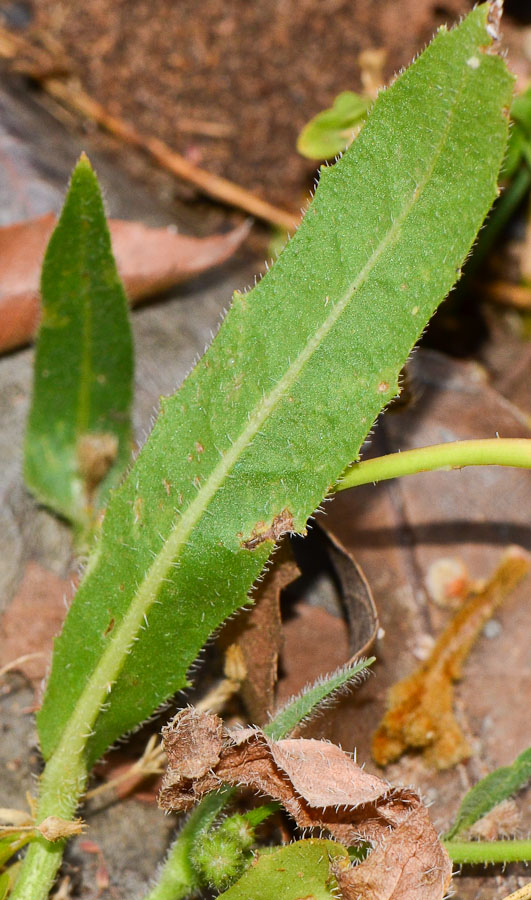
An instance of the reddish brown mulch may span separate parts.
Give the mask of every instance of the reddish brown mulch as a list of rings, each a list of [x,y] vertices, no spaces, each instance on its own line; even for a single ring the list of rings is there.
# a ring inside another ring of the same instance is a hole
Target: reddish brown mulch
[[[273,202],[297,208],[305,199],[316,165],[299,157],[295,149],[297,133],[309,118],[330,103],[340,90],[360,88],[359,52],[371,48],[387,48],[386,80],[422,48],[440,23],[454,21],[471,7],[469,0],[447,0],[443,4],[422,0],[279,0],[251,4],[248,0],[205,0],[199,6],[196,0],[114,0],[34,0],[34,18],[25,34],[59,42],[85,90],[114,113],[135,124],[144,134],[157,136],[201,166],[258,191]]]

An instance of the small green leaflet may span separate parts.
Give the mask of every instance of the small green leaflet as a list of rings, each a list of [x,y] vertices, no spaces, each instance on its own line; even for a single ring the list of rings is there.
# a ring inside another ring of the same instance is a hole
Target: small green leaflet
[[[512,796],[525,786],[531,778],[531,747],[519,755],[511,765],[497,769],[478,782],[465,796],[460,806],[455,822],[445,836],[445,840],[452,840],[459,834],[469,828],[493,808],[504,800]]]
[[[101,506],[110,488],[116,483],[131,457],[131,431],[130,412],[133,384],[133,349],[126,297],[115,266],[98,182],[87,158],[83,156],[75,168],[61,215],[47,247],[41,277],[42,319],[36,347],[33,396],[26,435],[24,471],[26,482],[36,497],[82,529],[89,525],[92,512]]]
[[[297,841],[269,852],[265,851],[258,854],[254,862],[237,882],[220,896],[228,900],[297,900],[337,900],[338,894],[337,882],[330,870],[330,864],[333,859],[341,859],[348,863],[349,859],[347,850],[335,841],[318,839]]]
[[[353,460],[379,412],[397,392],[398,374],[431,315],[452,286],[497,190],[497,176],[505,149],[512,80],[502,59],[493,52],[487,26],[493,7],[483,3],[452,31],[441,30],[426,52],[379,97],[361,133],[337,166],[322,169],[320,186],[300,228],[267,276],[248,294],[237,293],[215,341],[175,395],[161,400],[161,411],[151,435],[125,482],[112,495],[96,546],[60,637],[56,641],[52,671],[38,722],[44,757],[66,752],[88,734],[84,760],[89,767],[111,743],[149,716],[160,703],[187,685],[187,671],[211,633],[247,599],[248,592],[283,531],[303,532],[307,521],[348,463]]]
[[[297,149],[300,154],[308,158],[320,160],[333,158],[345,150],[352,140],[355,134],[366,119],[369,107],[372,102],[370,98],[350,91],[345,91],[338,95],[335,99],[332,107],[320,113],[310,120],[300,133],[297,142]]]
[[[307,687],[297,696],[291,699],[284,707],[277,711],[273,719],[263,729],[265,734],[272,740],[279,740],[287,736],[301,723],[319,711],[322,706],[333,702],[335,696],[360,682],[375,658],[362,659],[353,664],[341,668],[322,679],[319,679]]]

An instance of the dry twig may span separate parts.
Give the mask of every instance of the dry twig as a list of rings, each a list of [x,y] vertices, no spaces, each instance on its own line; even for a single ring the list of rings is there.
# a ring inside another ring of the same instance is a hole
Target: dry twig
[[[134,126],[109,112],[74,82],[58,76],[58,65],[47,54],[24,39],[0,27],[0,57],[11,60],[13,69],[37,80],[45,91],[62,104],[91,120],[116,137],[148,154],[164,169],[192,184],[204,193],[218,201],[241,209],[255,217],[290,231],[296,230],[300,218],[263,200],[250,191],[222,177],[194,165],[159,139],[141,134]],[[62,62],[59,69],[62,74],[66,69]]]

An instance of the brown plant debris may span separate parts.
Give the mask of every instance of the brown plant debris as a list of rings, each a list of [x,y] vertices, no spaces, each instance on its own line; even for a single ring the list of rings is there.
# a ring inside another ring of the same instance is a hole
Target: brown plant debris
[[[277,677],[278,659],[282,644],[282,624],[280,610],[280,596],[284,588],[299,576],[299,570],[291,554],[288,541],[283,541],[273,557],[271,566],[266,570],[253,595],[254,603],[250,609],[243,610],[224,627],[219,640],[228,653],[234,653],[238,648],[244,668],[240,691],[249,719],[258,724],[265,722],[274,707],[274,696]]]
[[[412,674],[392,687],[388,696],[387,711],[373,737],[372,752],[374,760],[382,766],[397,759],[409,748],[421,749],[427,763],[439,769],[445,769],[471,755],[471,749],[453,713],[453,682],[461,677],[463,664],[479,634],[496,609],[530,570],[530,558],[521,548],[511,547],[504,555],[498,568],[482,590],[471,596],[459,610],[439,637],[428,659]]]
[[[448,887],[449,876],[447,867],[434,862],[434,857],[438,858],[438,842],[433,830],[427,809],[419,804],[395,829],[387,840],[385,839],[375,847],[363,864],[349,867],[342,866],[340,861],[333,868],[343,900],[433,900],[444,896]]]
[[[113,249],[119,273],[130,301],[133,305],[228,259],[240,245],[248,233],[250,227],[248,221],[228,233],[202,238],[181,235],[168,228],[150,228],[141,223],[110,219],[109,224]],[[52,212],[38,218],[0,228],[0,352],[14,348],[31,340],[38,326],[40,315],[39,286],[41,266],[47,243],[56,224],[56,217]]]
[[[364,572],[352,555],[327,528],[325,523],[320,523],[319,529],[324,538],[328,556],[341,591],[341,598],[349,629],[349,650],[352,660],[357,657],[368,655],[377,635],[379,624],[377,611],[372,591]]]
[[[0,26],[0,57],[10,60],[13,70],[39,81],[43,89],[58,102],[83,117],[98,124],[102,128],[125,143],[137,148],[149,156],[162,168],[195,186],[202,192],[221,202],[238,207],[255,216],[287,230],[295,230],[299,223],[299,217],[266,201],[251,191],[221,176],[195,165],[190,159],[174,150],[162,140],[149,133],[143,135],[133,124],[110,112],[108,108],[85,92],[80,86],[77,79],[63,78],[73,68],[56,42],[52,54],[46,49],[35,47],[23,38]],[[58,62],[57,55],[62,57]]]
[[[0,620],[1,649],[0,654],[0,666],[21,671],[32,683],[35,690],[37,690],[47,670],[51,656],[53,639],[60,629],[66,613],[65,598],[72,593],[71,583],[60,578],[34,561],[29,561],[23,579],[15,596]]]
[[[258,728],[225,729],[220,718],[189,708],[181,711],[162,732],[169,763],[158,802],[165,809],[188,810],[205,794],[225,784],[244,786],[255,792],[279,800],[301,829],[315,827],[327,831],[347,847],[365,840],[375,845],[377,865],[368,861],[345,873],[345,897],[369,897],[373,900],[421,900],[441,900],[450,881],[451,865],[418,795],[412,789],[394,789],[381,779],[366,772],[335,744],[311,739],[271,740]],[[348,882],[352,885],[351,894],[346,893]]]
[[[36,826],[36,829],[47,841],[54,842],[77,835],[81,834],[85,826],[82,819],[68,820],[52,815],[45,818],[40,824]]]
[[[467,838],[473,840],[491,841],[507,839],[514,839],[522,825],[522,812],[513,798],[507,798],[499,803],[478,820],[468,829]]]
[[[342,616],[321,607],[310,603],[297,601],[282,626],[281,677],[277,686],[277,707],[302,690],[304,686],[333,671],[360,656],[368,656],[378,630],[378,616],[371,588],[361,568],[354,557],[328,528],[325,518],[313,523],[311,531],[305,540],[309,545],[309,556],[321,560],[318,569],[329,576],[336,587]],[[303,575],[308,575],[307,570],[303,566]]]

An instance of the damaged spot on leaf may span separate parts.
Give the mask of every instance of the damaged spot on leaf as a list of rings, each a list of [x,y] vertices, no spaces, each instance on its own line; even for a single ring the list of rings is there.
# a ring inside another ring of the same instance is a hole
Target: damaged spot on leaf
[[[79,439],[77,445],[77,456],[79,469],[85,483],[89,496],[102,481],[110,469],[117,456],[119,445],[117,435],[103,432],[86,434]]]
[[[250,538],[241,542],[241,547],[244,549],[253,550],[262,543],[266,541],[276,542],[283,534],[294,531],[294,524],[292,515],[288,508],[284,508],[280,513],[275,516],[270,526],[261,521],[253,528]]]

